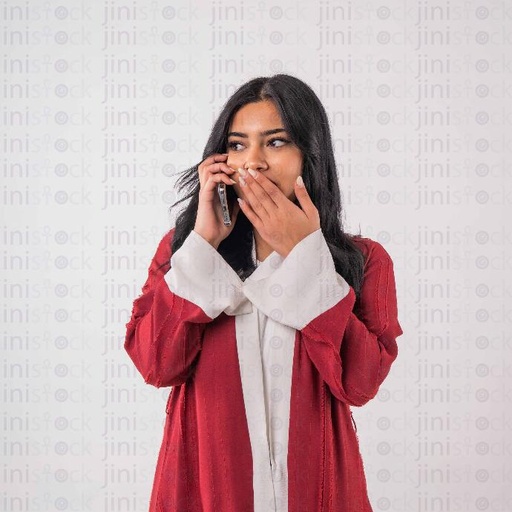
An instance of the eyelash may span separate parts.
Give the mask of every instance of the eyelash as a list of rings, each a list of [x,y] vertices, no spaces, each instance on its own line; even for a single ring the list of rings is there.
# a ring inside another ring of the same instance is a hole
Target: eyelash
[[[290,140],[281,137],[279,138],[274,138],[269,140],[267,144],[271,144],[277,141],[283,142],[285,144],[281,144],[283,145],[276,147],[278,148],[282,147],[291,142]],[[236,146],[239,145],[243,145],[243,142],[235,141],[231,141],[226,145],[228,145],[228,149],[230,149],[234,151],[237,151]]]

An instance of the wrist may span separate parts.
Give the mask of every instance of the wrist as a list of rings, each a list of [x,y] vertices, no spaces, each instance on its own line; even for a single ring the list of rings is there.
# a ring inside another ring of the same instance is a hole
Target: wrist
[[[194,228],[193,231],[194,231],[217,250],[219,245],[220,245],[220,242],[217,241],[210,238],[202,233],[201,232],[201,231],[196,228]]]

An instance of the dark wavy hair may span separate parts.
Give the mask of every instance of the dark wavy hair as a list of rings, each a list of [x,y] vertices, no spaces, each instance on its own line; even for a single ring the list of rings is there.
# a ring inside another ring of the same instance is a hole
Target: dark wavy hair
[[[328,118],[321,102],[312,89],[298,78],[283,73],[272,76],[255,78],[244,84],[228,99],[214,125],[204,149],[202,161],[213,153],[227,153],[227,135],[234,116],[239,109],[247,104],[267,100],[273,101],[279,112],[285,128],[291,139],[301,151],[303,156],[302,175],[306,189],[319,212],[321,229],[332,255],[336,270],[352,286],[358,298],[363,278],[364,256],[352,239],[361,235],[350,235],[344,232],[343,227],[341,198]],[[252,258],[253,226],[240,209],[235,225],[229,236],[220,243],[218,251],[230,266],[235,270],[242,280],[246,279],[256,268]],[[176,184],[179,191],[186,190],[186,195],[171,206],[171,210],[180,203],[189,200],[188,204],[177,217],[174,235],[171,244],[172,253],[178,250],[194,227],[198,208],[200,184],[198,170],[199,163],[184,171]],[[229,199],[234,200],[236,195],[232,187],[227,187]],[[295,204],[300,205],[295,198]]]

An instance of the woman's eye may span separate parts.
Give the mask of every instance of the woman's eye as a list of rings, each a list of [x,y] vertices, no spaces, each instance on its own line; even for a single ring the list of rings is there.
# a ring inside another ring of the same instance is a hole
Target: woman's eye
[[[273,139],[269,141],[269,144],[273,146],[274,147],[281,147],[288,143],[289,141],[285,139],[279,138],[281,139]]]
[[[242,143],[232,141],[234,142],[228,142],[228,149],[235,151],[239,151],[243,145]]]
[[[280,138],[275,138],[268,141],[266,145],[276,148],[281,147],[289,143],[290,141],[286,139]],[[227,143],[228,150],[235,151],[242,151],[245,147],[242,142],[232,141]]]

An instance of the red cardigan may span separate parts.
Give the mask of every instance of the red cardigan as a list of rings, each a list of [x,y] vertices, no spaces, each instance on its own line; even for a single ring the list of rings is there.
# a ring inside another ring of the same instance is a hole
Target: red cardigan
[[[172,293],[163,277],[170,267],[172,228],[162,239],[150,266],[148,278],[139,297],[134,302],[131,318],[126,327],[125,349],[147,384],[158,387],[173,386],[166,407],[166,420],[156,468],[149,512],[254,512],[252,454],[243,398],[235,334],[235,317],[222,313],[214,320],[195,304]],[[366,238],[354,238],[366,258],[361,296],[355,311],[355,294],[353,289],[333,307],[317,317],[296,333],[291,389],[288,465],[288,500],[290,512],[372,512],[357,438],[352,421],[350,406],[362,406],[375,396],[397,355],[396,338],[403,333],[397,317],[397,302],[392,260],[380,243]]]

